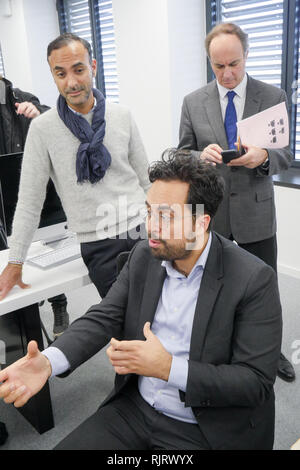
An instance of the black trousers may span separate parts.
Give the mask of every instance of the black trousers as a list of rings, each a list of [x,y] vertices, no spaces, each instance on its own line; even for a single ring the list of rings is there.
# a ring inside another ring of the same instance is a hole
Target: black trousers
[[[141,396],[136,387],[130,386],[111,402],[101,408],[84,422],[68,436],[56,446],[55,450],[137,450],[209,450],[210,448],[198,425],[187,423],[170,418],[152,408]]]
[[[272,267],[277,275],[277,239],[275,234],[273,237],[260,241],[252,243],[242,244],[238,243],[239,246],[249,252],[256,256],[262,260],[268,265]],[[230,239],[233,240],[233,238],[231,235]]]
[[[117,268],[116,259],[120,252],[127,251],[131,251],[135,244],[142,239],[145,238],[145,230],[144,225],[136,227],[133,231],[127,232],[113,238],[109,238],[102,240],[81,244],[81,251],[82,257],[88,269],[90,278],[96,287],[102,299],[105,297],[111,286],[116,279],[117,275]]]

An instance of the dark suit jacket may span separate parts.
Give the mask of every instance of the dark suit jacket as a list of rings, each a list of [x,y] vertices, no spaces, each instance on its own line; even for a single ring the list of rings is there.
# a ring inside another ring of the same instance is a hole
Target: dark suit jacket
[[[245,167],[228,167],[224,164],[216,166],[226,182],[226,189],[225,196],[219,208],[215,218],[213,227],[219,233],[228,238],[232,234],[237,243],[250,243],[271,238],[276,232],[276,218],[272,175],[276,174],[288,168],[293,158],[289,146],[282,149],[267,149],[270,163],[269,170],[265,171],[260,167],[249,169]],[[206,86],[191,93],[183,101],[180,130],[179,148],[190,149],[196,151],[200,154],[207,145],[217,143],[223,150],[228,148],[227,140],[222,116],[217,85],[215,80]],[[275,87],[254,79],[248,76],[245,104],[243,118],[244,119],[286,100],[286,95],[284,91]]]
[[[272,449],[274,434],[274,400],[273,385],[276,375],[281,343],[281,310],[275,273],[271,268],[258,259],[217,234],[213,233],[213,239],[202,280],[195,312],[190,349],[188,378],[186,392],[178,391],[181,400],[192,408],[201,429],[213,449]],[[143,328],[146,321],[152,322],[160,296],[166,274],[161,262],[153,257],[145,240],[135,246],[119,277],[101,303],[90,308],[87,314],[75,321],[65,333],[53,344],[63,351],[71,365],[71,371],[88,359],[108,343],[112,337],[129,340],[139,339],[144,341]],[[116,375],[115,387],[111,395],[105,400],[104,405],[114,398],[128,382],[133,375]]]

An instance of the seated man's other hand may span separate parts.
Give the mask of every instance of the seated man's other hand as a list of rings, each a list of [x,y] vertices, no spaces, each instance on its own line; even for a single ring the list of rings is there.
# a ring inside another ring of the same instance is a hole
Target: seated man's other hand
[[[111,339],[110,346],[107,350],[107,354],[115,370],[115,372],[121,375],[132,373],[143,376],[153,377],[168,381],[170,371],[172,362],[172,355],[167,352],[158,338],[151,331],[149,321],[144,326],[144,335],[146,339],[145,341],[134,340],[130,341],[119,341],[113,338]]]

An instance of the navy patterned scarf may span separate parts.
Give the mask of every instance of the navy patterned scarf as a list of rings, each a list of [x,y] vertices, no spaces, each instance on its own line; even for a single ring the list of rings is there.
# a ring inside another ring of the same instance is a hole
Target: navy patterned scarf
[[[64,97],[60,95],[57,102],[57,107],[58,113],[63,122],[70,130],[81,142],[77,151],[76,166],[77,182],[82,183],[88,181],[93,184],[102,179],[111,163],[111,156],[108,150],[103,144],[106,124],[105,119],[105,99],[102,93],[98,89],[93,89],[93,94],[97,101],[96,107],[93,112],[92,125],[90,126],[87,120],[83,117],[72,112],[69,108]]]

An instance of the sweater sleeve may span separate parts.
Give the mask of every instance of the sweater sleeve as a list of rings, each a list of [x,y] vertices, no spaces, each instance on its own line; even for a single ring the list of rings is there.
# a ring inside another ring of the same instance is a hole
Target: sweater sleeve
[[[48,153],[37,124],[39,119],[37,117],[32,123],[29,130],[24,151],[17,204],[12,227],[12,235],[10,241],[10,247],[9,260],[21,262],[25,261],[26,255],[33,238],[34,233],[38,226],[42,209],[46,194],[46,190],[50,175],[50,161]]]
[[[151,185],[149,181],[148,172],[149,163],[147,157],[145,149],[142,141],[136,124],[130,112],[130,137],[128,157],[129,162],[132,167],[136,173],[138,177],[141,186],[144,190],[146,194]]]

